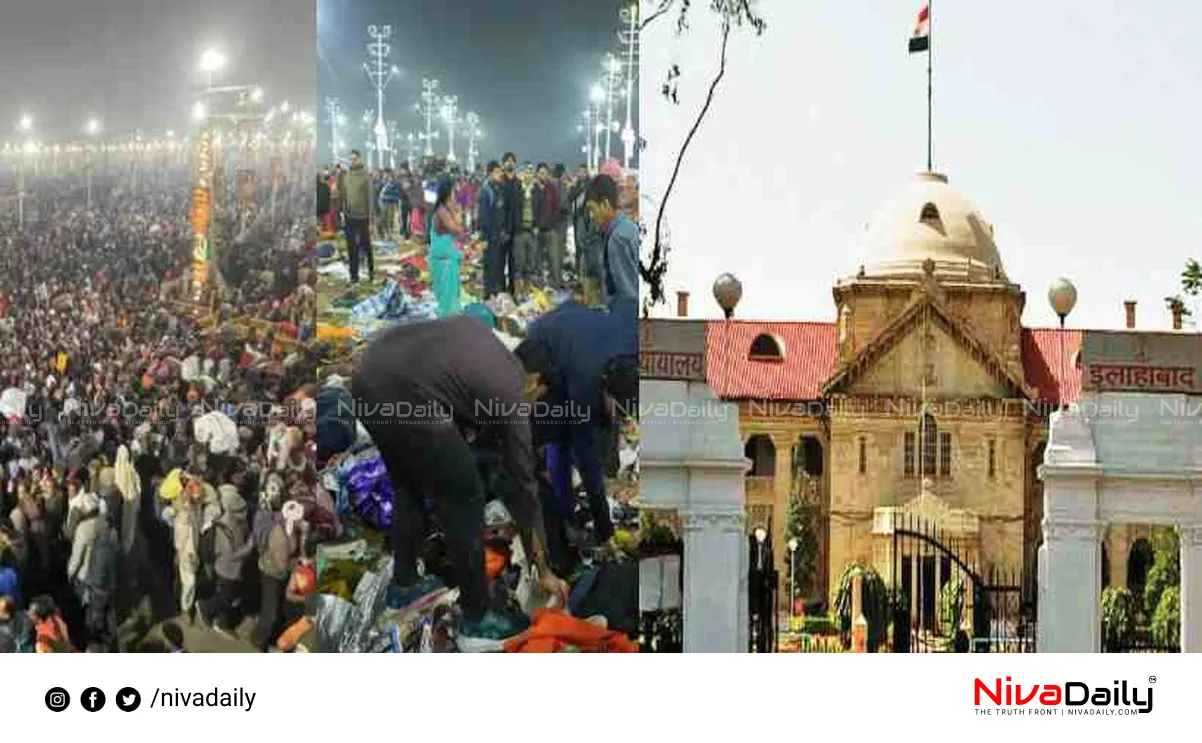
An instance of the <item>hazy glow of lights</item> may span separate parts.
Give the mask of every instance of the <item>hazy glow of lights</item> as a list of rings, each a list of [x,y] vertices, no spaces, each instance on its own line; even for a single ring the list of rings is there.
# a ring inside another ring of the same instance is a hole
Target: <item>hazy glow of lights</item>
[[[197,120],[203,120],[206,116],[206,110],[203,102],[197,102],[193,107],[193,117]]]
[[[94,136],[99,133],[101,126],[99,120],[95,118],[91,118],[87,123],[86,128],[87,133]]]
[[[590,100],[597,104],[605,100],[605,90],[598,84],[594,84],[590,91]]]
[[[32,131],[33,123],[32,118],[28,113],[21,116],[19,123],[19,129],[24,132]]]
[[[226,59],[224,55],[215,49],[207,49],[201,54],[200,63],[201,70],[207,73],[215,72],[221,69],[226,64]]]
[[[252,90],[250,98],[253,102],[258,103],[262,101],[264,96],[264,90],[260,87],[256,87]]]

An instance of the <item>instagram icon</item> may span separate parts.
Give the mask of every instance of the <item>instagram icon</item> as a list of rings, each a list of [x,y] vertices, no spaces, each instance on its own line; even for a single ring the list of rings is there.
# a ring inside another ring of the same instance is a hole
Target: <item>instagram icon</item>
[[[45,702],[48,709],[54,712],[60,712],[66,709],[70,703],[70,695],[66,690],[60,687],[54,687],[47,691],[45,698]]]

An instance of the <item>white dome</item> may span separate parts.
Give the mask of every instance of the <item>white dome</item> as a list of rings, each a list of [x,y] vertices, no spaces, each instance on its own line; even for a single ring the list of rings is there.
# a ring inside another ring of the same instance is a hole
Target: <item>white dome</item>
[[[895,194],[870,222],[867,237],[867,254],[863,265],[865,278],[908,278],[922,275],[924,262],[934,260],[935,274],[941,278],[966,281],[991,281],[1006,278],[992,234],[992,228],[981,216],[974,204],[948,184],[946,176],[935,173],[920,173],[905,187]]]

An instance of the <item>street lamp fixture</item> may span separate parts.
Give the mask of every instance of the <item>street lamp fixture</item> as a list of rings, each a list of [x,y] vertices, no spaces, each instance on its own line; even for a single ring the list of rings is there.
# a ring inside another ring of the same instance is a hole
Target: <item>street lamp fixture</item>
[[[200,60],[200,66],[202,71],[210,75],[222,69],[226,63],[226,58],[222,53],[214,49],[207,49],[202,54]]]

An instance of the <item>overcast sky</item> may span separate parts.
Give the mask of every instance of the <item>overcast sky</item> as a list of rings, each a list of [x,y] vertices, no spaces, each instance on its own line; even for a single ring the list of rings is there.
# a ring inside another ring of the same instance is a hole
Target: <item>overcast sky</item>
[[[1089,328],[1122,327],[1124,298],[1138,299],[1140,328],[1170,328],[1164,297],[1179,292],[1179,274],[1187,257],[1202,258],[1202,49],[1195,30],[1202,26],[1202,5],[1157,0],[1137,4],[1117,2],[1059,3],[1013,0],[1005,3],[936,3],[934,20],[935,108],[935,167],[971,198],[994,228],[1005,271],[1027,291],[1025,324],[1048,327],[1056,322],[1045,297],[1048,284],[1061,274],[1075,281],[1081,298],[1069,324]],[[861,261],[865,224],[890,194],[926,165],[926,56],[905,50],[923,0],[760,0],[770,28],[759,40],[744,30],[732,42],[728,74],[689,156],[667,213],[675,248],[666,289],[690,289],[694,313],[718,317],[710,286],[717,273],[732,270],[745,284],[739,315],[753,318],[835,320],[831,288],[837,278],[853,274]],[[697,2],[699,11],[688,34],[678,41],[668,23],[656,23],[643,36],[644,192],[658,193],[717,60],[717,26]],[[679,61],[685,74],[679,107],[667,105],[655,94],[665,69]]]
[[[89,117],[101,118],[107,132],[126,133],[138,127],[149,134],[187,128],[197,86],[204,84],[197,64],[201,53],[209,45],[221,50],[229,59],[227,71],[218,82],[262,85],[270,102],[283,100],[312,109],[315,65],[312,41],[315,33],[313,0],[12,0],[0,11],[0,140],[15,136],[17,122],[24,111],[34,118],[37,138],[47,140],[80,136]]]
[[[619,51],[619,0],[456,0],[317,0],[319,43],[318,87],[321,99],[337,94],[355,135],[342,137],[348,144],[362,146],[364,135],[358,125],[367,106],[375,107],[374,91],[363,69],[369,24],[392,24],[392,60],[403,72],[387,89],[386,119],[396,119],[401,133],[416,132],[423,125],[413,108],[419,99],[422,76],[438,78],[445,93],[458,95],[461,114],[471,109],[479,114],[486,137],[479,150],[483,159],[498,159],[505,150],[514,150],[521,160],[562,162],[569,166],[583,161],[583,137],[576,128],[588,103],[588,88],[600,79],[605,53]],[[329,159],[328,120],[322,112],[319,145],[323,158]],[[466,154],[465,141],[457,141],[456,150],[461,160]],[[438,154],[446,154],[445,132],[437,145]]]

